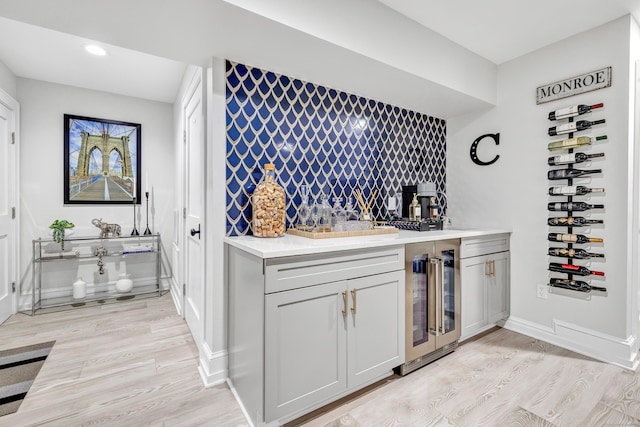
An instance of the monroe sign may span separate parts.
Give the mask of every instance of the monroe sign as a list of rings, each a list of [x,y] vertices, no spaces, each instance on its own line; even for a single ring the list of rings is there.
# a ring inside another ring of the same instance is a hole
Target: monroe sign
[[[551,101],[611,86],[611,67],[607,67],[602,69],[590,72],[585,74],[542,86],[537,88],[536,104],[540,104]]]

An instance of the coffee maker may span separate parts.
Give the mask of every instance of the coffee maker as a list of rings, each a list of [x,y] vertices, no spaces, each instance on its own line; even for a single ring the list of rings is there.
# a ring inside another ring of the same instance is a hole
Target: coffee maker
[[[436,192],[436,187],[435,183],[429,182],[426,182],[413,185],[402,186],[402,208],[401,217],[408,220],[409,214],[409,206],[413,199],[413,195],[416,194],[421,207],[421,211],[422,219],[430,218],[434,219],[439,216],[438,207],[435,202]]]
[[[402,186],[402,211],[399,213],[403,220],[393,221],[392,225],[398,228],[418,231],[441,230],[443,225],[440,216],[439,206],[436,203],[436,194],[437,192],[435,183],[429,182],[425,182],[415,185],[410,185]],[[421,219],[419,222],[415,221],[409,221],[409,206],[413,200],[414,193],[416,195],[421,207]]]

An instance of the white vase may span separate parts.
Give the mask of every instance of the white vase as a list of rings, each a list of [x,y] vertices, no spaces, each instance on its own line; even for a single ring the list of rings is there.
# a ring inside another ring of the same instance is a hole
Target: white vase
[[[130,279],[128,274],[121,274],[116,282],[115,286],[117,291],[121,293],[129,292],[132,290],[133,286],[133,281]]]
[[[86,297],[86,282],[83,281],[81,277],[77,277],[79,278],[73,284],[73,298],[76,299],[81,299]]]

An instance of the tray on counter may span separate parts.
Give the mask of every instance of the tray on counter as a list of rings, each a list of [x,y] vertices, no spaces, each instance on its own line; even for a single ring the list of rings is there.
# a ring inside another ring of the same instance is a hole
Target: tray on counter
[[[372,229],[362,230],[342,231],[320,232],[316,232],[304,231],[296,229],[290,229],[286,232],[290,234],[313,239],[333,238],[348,237],[362,236],[386,234],[391,234],[398,233],[399,229],[389,226],[380,226]]]

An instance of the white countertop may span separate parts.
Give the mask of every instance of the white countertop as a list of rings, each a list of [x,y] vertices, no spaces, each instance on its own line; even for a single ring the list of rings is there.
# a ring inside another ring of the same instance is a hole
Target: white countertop
[[[225,237],[225,243],[264,259],[299,255],[314,254],[357,249],[373,248],[439,240],[476,237],[496,234],[511,233],[509,229],[451,229],[439,231],[428,231],[424,232],[401,230],[396,234],[386,234],[366,236],[319,239],[314,239],[286,234],[278,238],[259,238],[252,236],[243,236]]]

